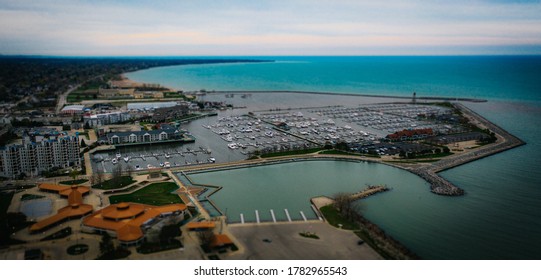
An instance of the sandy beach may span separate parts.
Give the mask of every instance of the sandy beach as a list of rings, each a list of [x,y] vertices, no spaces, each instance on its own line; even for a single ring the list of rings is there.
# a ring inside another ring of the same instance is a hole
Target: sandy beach
[[[112,80],[111,82],[112,86],[122,88],[128,88],[139,87],[143,86],[143,83],[131,80],[124,75],[126,74],[121,74],[121,80]]]

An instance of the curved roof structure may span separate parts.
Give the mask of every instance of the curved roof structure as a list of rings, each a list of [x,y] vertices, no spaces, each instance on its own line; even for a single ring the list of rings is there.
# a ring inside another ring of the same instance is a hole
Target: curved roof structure
[[[34,224],[29,228],[30,232],[38,232],[63,221],[68,219],[81,217],[90,213],[93,211],[93,207],[87,204],[83,204],[83,194],[89,193],[89,188],[81,186],[63,186],[51,184],[40,184],[39,189],[43,191],[51,191],[59,193],[62,196],[67,197],[68,205],[58,210],[57,214],[44,219]]]
[[[144,212],[145,208],[142,204],[135,204],[131,205],[125,202],[123,202],[110,207],[104,208],[101,215],[105,218],[110,219],[117,220],[129,218],[134,218],[140,214]]]
[[[124,242],[134,242],[144,237],[144,233],[141,227],[162,215],[168,215],[176,212],[181,213],[187,209],[186,205],[182,204],[173,204],[161,206],[154,206],[142,204],[121,202],[123,203],[111,205],[100,210],[87,217],[83,221],[83,225],[102,230],[108,230],[116,232],[118,240]]]

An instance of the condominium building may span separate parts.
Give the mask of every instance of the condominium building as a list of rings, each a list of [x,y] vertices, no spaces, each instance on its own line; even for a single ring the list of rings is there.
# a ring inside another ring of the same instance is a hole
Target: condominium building
[[[74,136],[66,136],[53,139],[48,139],[37,142],[27,142],[20,145],[12,145],[0,147],[0,176],[10,178],[15,178],[23,174],[27,176],[36,176],[44,171],[48,171],[53,168],[81,167],[81,163],[78,137]]]
[[[112,112],[110,113],[94,114],[90,114],[83,116],[83,120],[84,124],[93,127],[105,125],[118,123],[128,121],[132,119],[131,113],[125,112]]]
[[[160,129],[148,131],[138,131],[118,132],[106,133],[106,140],[109,144],[113,145],[122,144],[139,144],[146,143],[159,142],[182,139],[184,133],[174,128],[168,128],[164,129]]]

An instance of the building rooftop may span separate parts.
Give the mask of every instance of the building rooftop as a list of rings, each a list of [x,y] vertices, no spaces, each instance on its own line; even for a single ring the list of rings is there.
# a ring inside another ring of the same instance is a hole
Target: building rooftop
[[[76,186],[63,186],[51,184],[40,184],[39,189],[43,191],[53,191],[58,193],[62,196],[67,196],[68,201],[68,205],[58,210],[57,214],[54,215],[41,220],[34,224],[29,228],[30,232],[38,232],[67,219],[81,217],[90,213],[93,211],[93,207],[87,204],[83,204],[83,195],[89,192],[88,187]]]
[[[84,105],[67,105],[62,109],[63,113],[65,111],[83,111],[84,107]]]
[[[161,215],[184,211],[188,208],[183,204],[173,204],[161,206],[153,206],[149,205],[123,202],[118,204],[111,205],[98,211],[87,217],[83,221],[83,225],[103,230],[107,230],[116,231],[118,240],[125,242],[132,242],[141,239],[144,235],[143,231],[141,227],[152,220]]]

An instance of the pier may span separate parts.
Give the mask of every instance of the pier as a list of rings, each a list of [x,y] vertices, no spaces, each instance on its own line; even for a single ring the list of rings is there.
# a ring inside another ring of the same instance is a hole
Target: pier
[[[368,186],[367,188],[363,190],[353,194],[350,197],[352,201],[359,200],[378,193],[383,192],[390,190],[390,189],[385,186]]]

